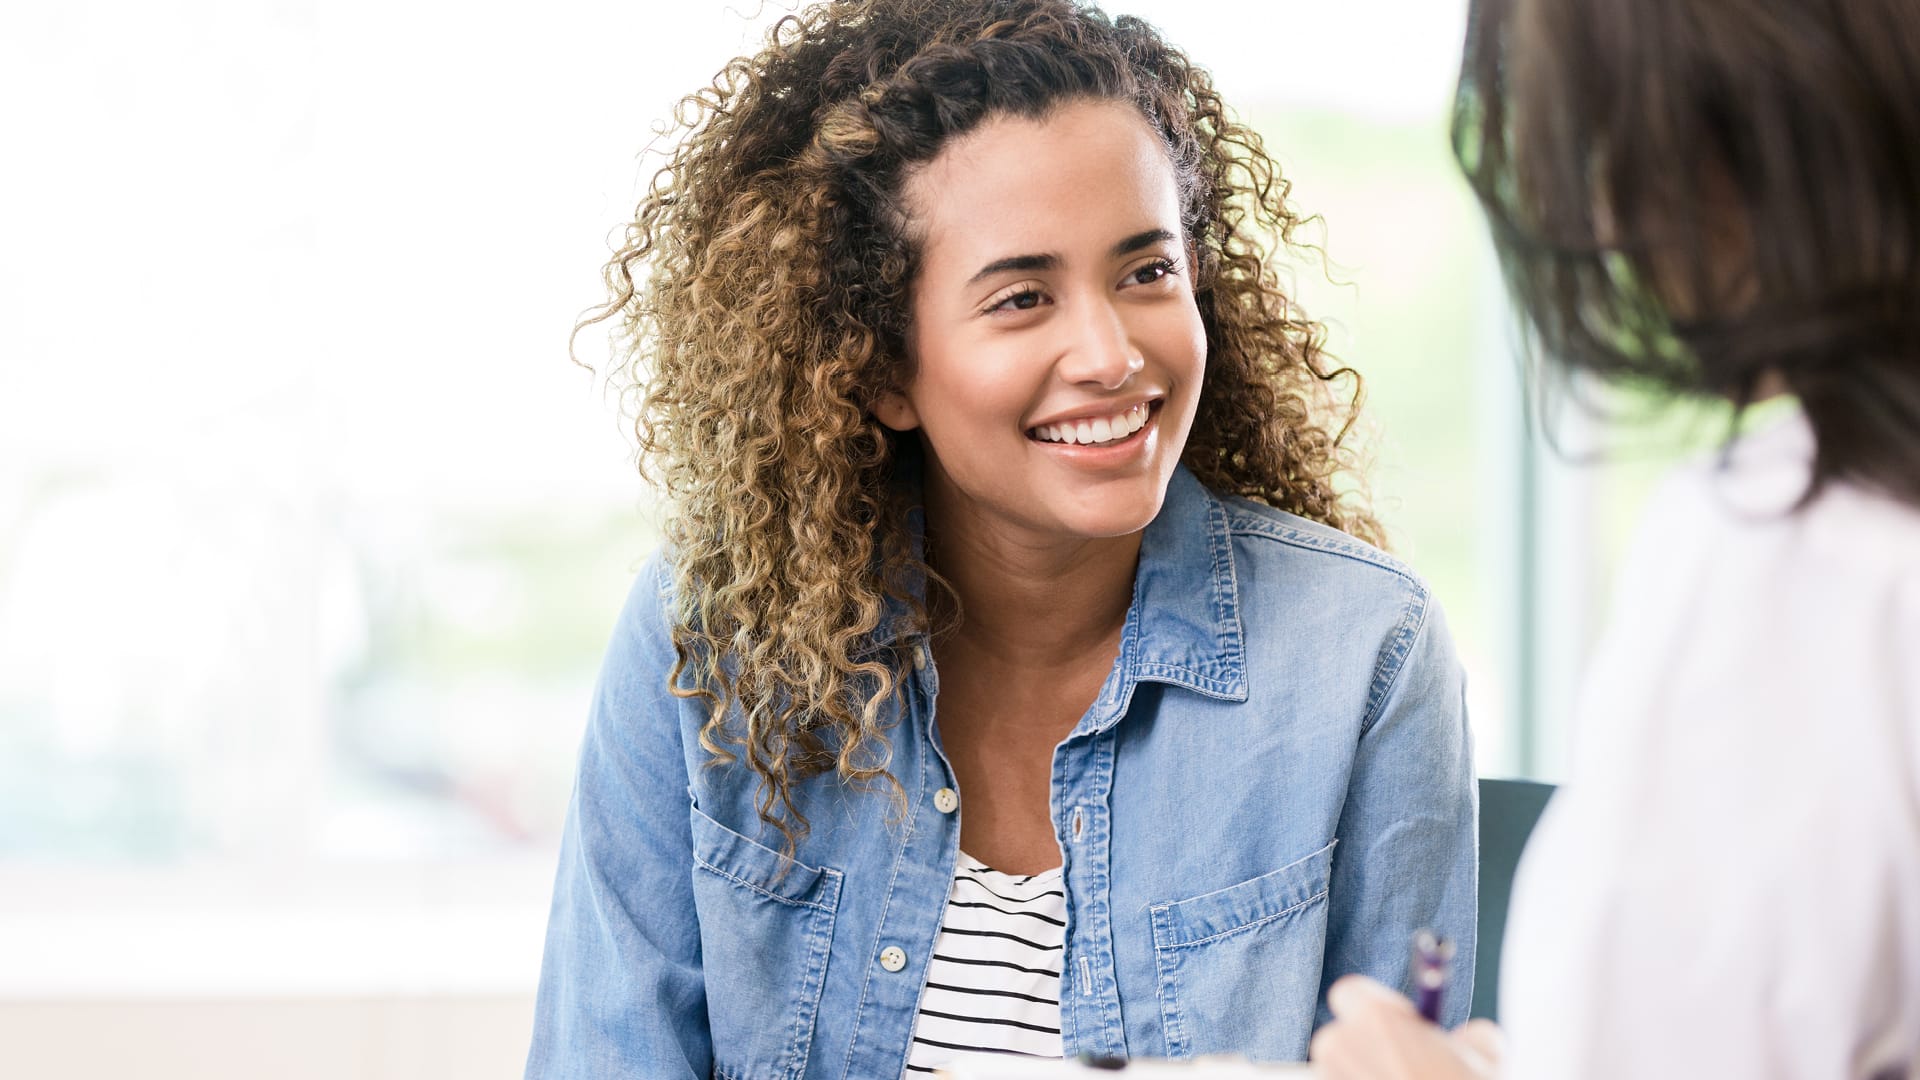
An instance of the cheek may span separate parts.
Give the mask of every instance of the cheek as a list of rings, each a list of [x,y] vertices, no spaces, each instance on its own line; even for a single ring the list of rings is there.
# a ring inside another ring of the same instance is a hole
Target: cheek
[[[1173,375],[1197,383],[1204,372],[1207,353],[1207,344],[1204,325],[1197,307],[1189,303],[1174,312],[1158,327],[1157,341],[1164,363]]]
[[[940,357],[938,364],[923,364],[914,395],[924,423],[933,430],[969,430],[1004,427],[1011,418],[1018,418],[1025,406],[1017,360],[988,345],[958,350]]]
[[[1166,429],[1174,441],[1169,448],[1181,453],[1198,413],[1206,373],[1208,349],[1204,325],[1197,309],[1189,304],[1178,317],[1168,319],[1160,328],[1161,333],[1157,340],[1163,373],[1172,383]]]
[[[922,446],[946,485],[972,499],[996,503],[1019,499],[1020,460],[1025,451],[1024,436],[1017,425],[1024,404],[1018,393],[1019,379],[987,350],[966,348],[942,356],[937,363],[923,363],[912,394],[920,422]]]

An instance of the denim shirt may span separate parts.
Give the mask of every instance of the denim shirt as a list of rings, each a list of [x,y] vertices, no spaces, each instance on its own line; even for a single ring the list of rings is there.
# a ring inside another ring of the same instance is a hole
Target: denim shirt
[[[1062,855],[1068,914],[1060,995],[1062,1041],[1068,1054],[1177,1058],[1224,1051],[1268,1060],[1303,1059],[1333,979],[1355,971],[1409,989],[1410,937],[1427,926],[1457,941],[1446,1022],[1463,1021],[1471,996],[1476,910],[1476,800],[1461,671],[1438,607],[1423,583],[1394,560],[1343,533],[1249,501],[1215,496],[1182,468],[1144,536],[1118,657],[1096,700],[1054,753],[1049,808]],[[855,791],[828,774],[803,782],[796,797],[812,826],[785,867],[778,837],[757,820],[755,777],[740,764],[712,768],[698,740],[705,709],[666,690],[673,663],[665,562],[659,556],[642,572],[616,628],[594,701],[562,845],[527,1077],[719,1077],[728,1080],[901,1077],[955,863],[966,800],[947,797],[958,784],[938,738],[938,676],[924,642],[912,641],[900,721],[890,730],[891,771],[905,790],[905,812],[883,788]]]

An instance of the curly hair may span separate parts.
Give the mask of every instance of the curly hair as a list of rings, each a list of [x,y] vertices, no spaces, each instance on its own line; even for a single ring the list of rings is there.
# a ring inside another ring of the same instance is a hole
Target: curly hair
[[[1302,219],[1287,205],[1288,185],[1257,134],[1230,115],[1209,77],[1144,22],[1062,0],[833,0],[779,20],[759,54],[736,59],[676,109],[677,138],[605,272],[611,298],[580,326],[620,316],[613,342],[635,410],[643,470],[663,488],[674,585],[674,693],[708,702],[701,742],[715,763],[743,759],[762,781],[758,813],[792,844],[808,825],[794,798],[798,781],[831,769],[847,784],[891,784],[886,729],[899,688],[905,642],[932,629],[923,587],[945,587],[916,552],[904,498],[893,485],[896,440],[869,408],[908,379],[905,343],[917,253],[900,192],[907,171],[992,114],[1039,117],[1065,100],[1102,99],[1132,103],[1164,143],[1177,178],[1209,358],[1184,464],[1212,491],[1258,500],[1380,543],[1347,436],[1361,401],[1360,377],[1323,354],[1324,332],[1283,293],[1268,256],[1290,244]]]

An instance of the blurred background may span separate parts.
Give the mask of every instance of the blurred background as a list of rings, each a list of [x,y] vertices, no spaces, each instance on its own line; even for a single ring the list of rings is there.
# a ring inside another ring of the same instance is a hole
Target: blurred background
[[[540,7],[482,3],[73,0],[0,12],[0,132],[9,158],[0,205],[0,1041],[9,1075],[77,1077],[516,1077],[526,1045],[548,889],[588,695],[609,625],[658,521],[615,404],[566,353],[574,317],[600,297],[598,269],[654,163],[639,154],[680,95],[701,86],[785,8],[707,0],[568,0]],[[1673,421],[1594,468],[1569,467],[1529,431],[1507,310],[1475,207],[1452,165],[1444,130],[1466,0],[1113,0],[1108,10],[1145,16],[1208,68],[1283,165],[1322,250],[1291,267],[1299,297],[1330,326],[1333,351],[1367,376],[1377,504],[1400,554],[1431,580],[1468,663],[1482,773],[1558,778],[1567,750],[1559,722],[1601,606],[1608,564],[1650,476],[1709,429]],[[1559,435],[1579,447],[1609,442],[1595,421],[1567,417]],[[582,358],[600,360],[605,339],[585,336]]]

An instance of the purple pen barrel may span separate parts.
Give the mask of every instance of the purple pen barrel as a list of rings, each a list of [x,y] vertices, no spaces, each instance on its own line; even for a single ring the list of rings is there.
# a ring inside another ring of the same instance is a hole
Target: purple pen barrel
[[[1412,964],[1416,1006],[1421,1016],[1432,1023],[1439,1023],[1445,990],[1454,953],[1453,942],[1422,929],[1414,938]]]

